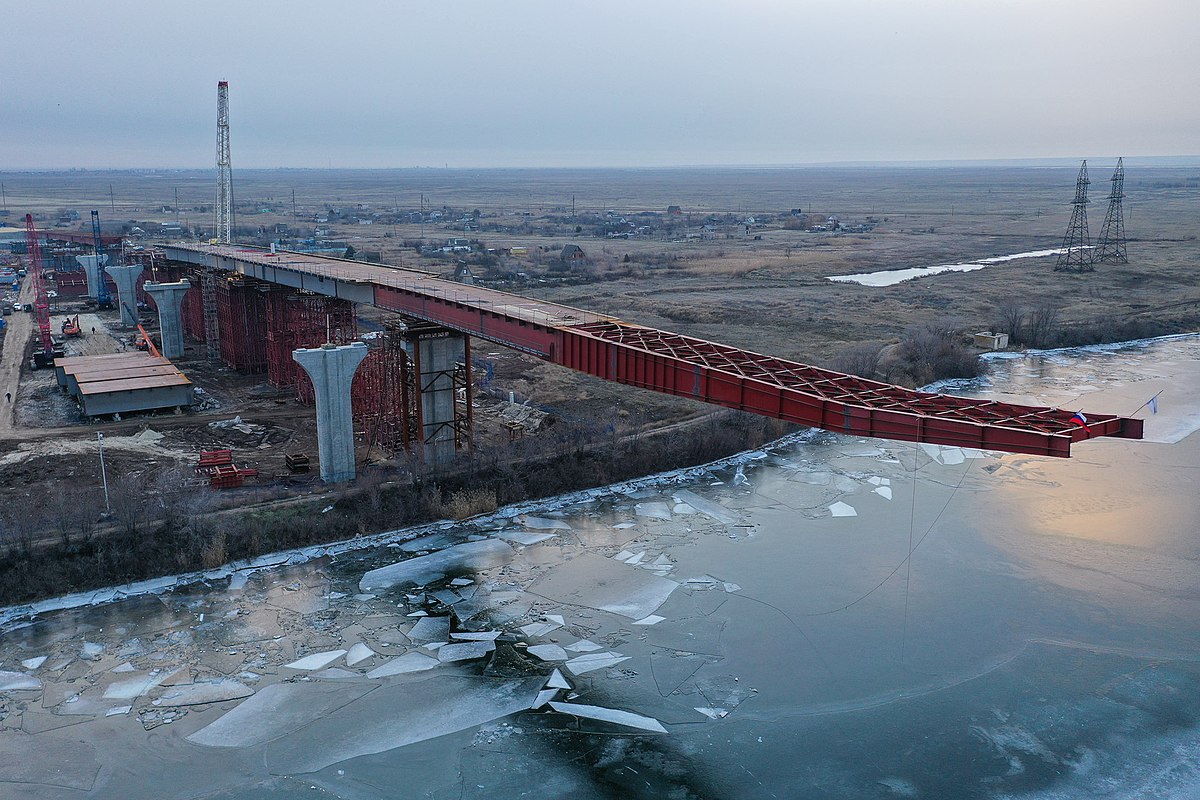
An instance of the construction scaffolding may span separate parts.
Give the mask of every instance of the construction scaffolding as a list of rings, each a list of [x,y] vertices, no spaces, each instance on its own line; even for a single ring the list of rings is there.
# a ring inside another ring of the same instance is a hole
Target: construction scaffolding
[[[406,343],[403,325],[392,324],[382,333],[366,341],[370,351],[357,370],[352,385],[352,403],[355,435],[360,445],[370,450],[378,448],[393,454],[410,449],[417,440],[416,411],[416,379],[412,361],[406,351]]]
[[[353,303],[346,300],[290,290],[270,291],[266,296],[265,331],[266,358],[268,382],[278,389],[295,388],[299,402],[311,404],[314,398],[311,381],[291,356],[294,349],[318,347],[326,343],[347,344],[357,338],[357,320]]]
[[[192,287],[185,294],[181,306],[181,314],[183,322],[184,334],[200,342],[206,342],[206,335],[203,311],[202,288],[203,274],[197,270],[182,276],[190,279]]]
[[[220,358],[230,367],[244,373],[265,372],[268,366],[267,343],[267,297],[272,285],[234,273],[229,273],[216,283],[215,291]]]

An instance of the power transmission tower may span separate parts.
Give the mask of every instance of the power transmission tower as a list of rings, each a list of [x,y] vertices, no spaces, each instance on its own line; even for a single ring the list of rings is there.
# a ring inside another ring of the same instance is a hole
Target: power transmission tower
[[[1123,158],[1119,158],[1111,180],[1112,186],[1110,193],[1108,210],[1103,224],[1099,243],[1095,251],[1094,260],[1097,263],[1107,262],[1128,264],[1123,217]]]
[[[217,126],[217,159],[218,179],[216,195],[215,220],[215,237],[219,243],[230,243],[233,214],[233,207],[228,96],[228,81],[219,81],[217,93],[218,101]]]
[[[1087,190],[1089,183],[1086,160],[1084,159],[1077,177],[1075,198],[1072,203],[1073,209],[1071,220],[1054,271],[1077,272],[1088,272],[1094,269],[1086,214]]]

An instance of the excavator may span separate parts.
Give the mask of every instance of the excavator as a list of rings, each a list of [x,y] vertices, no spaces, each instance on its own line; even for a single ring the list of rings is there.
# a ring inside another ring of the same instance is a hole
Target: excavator
[[[81,329],[78,314],[73,317],[68,317],[64,319],[61,328],[62,334],[67,337],[77,337],[81,335]]]

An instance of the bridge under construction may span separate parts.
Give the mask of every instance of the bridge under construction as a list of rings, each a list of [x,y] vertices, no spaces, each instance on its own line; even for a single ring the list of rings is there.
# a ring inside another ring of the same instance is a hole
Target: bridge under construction
[[[911,390],[627,322],[605,315],[440,278],[422,271],[314,255],[225,244],[163,246],[164,268],[187,280],[160,311],[165,341],[172,326],[189,329],[232,366],[295,375],[300,350],[324,349],[330,359],[354,342],[354,304],[366,304],[400,315],[412,340],[406,351],[410,376],[385,374],[405,365],[377,357],[367,388],[356,372],[369,351],[353,357],[347,372],[317,372],[328,377],[328,387],[309,366],[321,421],[321,393],[336,392],[355,384],[356,399],[377,410],[395,406],[399,417],[416,419],[397,424],[400,438],[428,449],[465,446],[470,434],[469,392],[470,388],[470,337],[478,337],[602,379],[845,434],[1059,457],[1069,457],[1072,443],[1095,437],[1142,438],[1142,420],[1089,412],[1083,422],[1070,411],[963,398]],[[277,306],[311,308],[318,306],[310,315],[272,312]],[[306,341],[300,331],[306,323],[311,334]],[[327,409],[340,402],[329,397]]]

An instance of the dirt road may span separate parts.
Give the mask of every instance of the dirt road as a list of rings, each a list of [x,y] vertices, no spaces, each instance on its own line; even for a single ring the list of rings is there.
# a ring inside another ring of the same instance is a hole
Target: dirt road
[[[34,326],[33,315],[25,312],[15,312],[4,318],[8,324],[0,355],[0,388],[6,393],[11,393],[14,400],[17,394],[20,371],[26,347]],[[14,401],[4,401],[4,405],[0,410],[0,436],[5,436],[13,432]],[[34,292],[32,279],[26,279],[21,289],[20,300],[23,304],[32,302]]]

